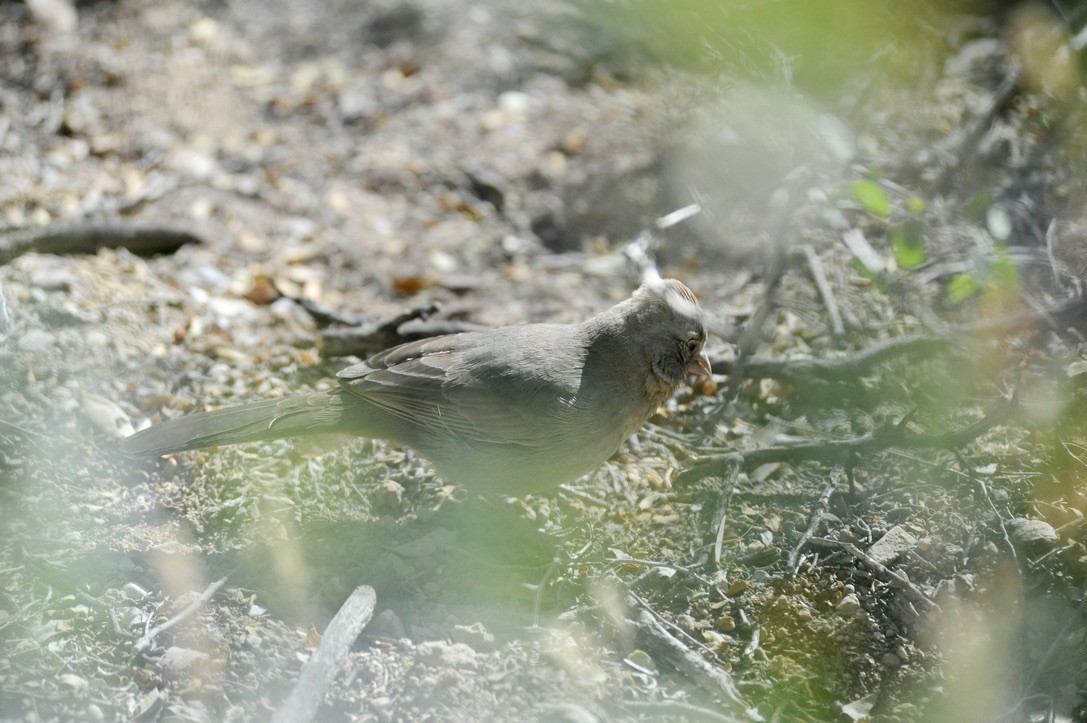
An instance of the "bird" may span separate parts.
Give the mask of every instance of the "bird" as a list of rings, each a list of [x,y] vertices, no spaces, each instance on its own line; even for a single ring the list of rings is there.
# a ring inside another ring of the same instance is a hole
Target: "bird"
[[[339,385],[330,390],[260,401],[172,418],[139,431],[120,442],[121,452],[130,457],[158,456],[187,450],[324,433],[344,433],[388,441],[414,449],[429,461],[440,478],[478,493],[513,496],[550,491],[590,473],[606,461],[691,376],[710,376],[704,316],[697,298],[682,282],[657,276],[643,283],[630,297],[578,324],[532,323],[425,338],[391,348],[338,372]]]

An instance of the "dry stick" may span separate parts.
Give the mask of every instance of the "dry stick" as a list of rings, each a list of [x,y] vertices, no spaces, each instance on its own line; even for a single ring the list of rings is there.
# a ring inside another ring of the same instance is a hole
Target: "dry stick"
[[[82,224],[54,226],[32,229],[7,230],[0,233],[0,263],[5,263],[27,252],[34,252],[60,255],[93,253],[102,248],[115,248],[122,247],[137,255],[141,256],[173,253],[185,244],[200,244],[200,239],[190,233],[169,228],[109,224],[87,223]]]
[[[965,336],[972,334],[998,334],[1043,321],[1055,330],[1066,327],[1081,328],[1087,315],[1087,300],[1074,298],[1048,308],[1028,309],[995,319],[952,326],[935,335],[927,334],[914,334],[891,338],[864,348],[856,353],[828,358],[785,358],[749,357],[741,363],[735,358],[711,357],[711,366],[714,374],[772,378],[790,381],[804,381],[814,379],[826,381],[855,382],[857,378],[871,373],[873,367],[901,356],[928,355],[954,346]]]
[[[135,646],[136,652],[142,652],[148,648],[156,637],[162,633],[167,631],[191,617],[209,601],[214,595],[226,582],[228,578],[224,577],[208,586],[203,593],[176,616],[149,630],[136,642]]]
[[[482,325],[454,320],[439,320],[435,321],[410,321],[389,330],[384,324],[376,329],[371,327],[361,328],[336,328],[321,330],[319,344],[322,354],[327,357],[346,356],[351,355],[365,357],[404,343],[443,335],[479,331],[489,328]]]
[[[738,395],[740,383],[745,376],[746,366],[758,342],[764,326],[776,305],[776,294],[785,273],[785,243],[784,236],[788,222],[788,216],[782,207],[778,212],[772,239],[772,254],[767,271],[767,280],[762,300],[738,339],[736,345],[738,355],[733,361],[734,370],[730,377],[726,398],[733,401]]]
[[[661,279],[661,275],[654,260],[648,251],[656,240],[652,232],[648,230],[644,230],[633,240],[625,245],[619,252],[638,273],[639,283],[653,282]]]
[[[363,585],[356,588],[328,625],[319,645],[302,669],[297,683],[272,719],[273,723],[305,723],[313,719],[324,698],[327,688],[344,663],[351,646],[371,618],[376,604],[376,594],[372,587]]]
[[[733,464],[728,471],[728,475],[724,480],[727,487],[727,492],[720,508],[720,513],[716,522],[716,530],[714,546],[714,560],[715,564],[720,564],[722,555],[724,534],[728,515],[728,511],[735,488],[735,481],[739,474],[740,468],[740,464]]]
[[[855,438],[842,440],[827,440],[806,444],[764,448],[738,453],[730,453],[703,458],[699,463],[686,469],[674,478],[676,486],[687,484],[709,477],[724,476],[732,466],[738,463],[744,470],[754,469],[764,464],[776,462],[795,463],[806,461],[817,461],[848,466],[858,459],[891,448],[923,449],[956,448],[971,442],[992,428],[1010,418],[1018,405],[1017,398],[1003,401],[982,419],[959,430],[944,434],[928,435],[907,433],[898,425]]]
[[[639,608],[639,630],[648,635],[659,650],[670,659],[678,670],[692,679],[713,696],[724,695],[727,700],[747,710],[750,706],[743,699],[727,672],[720,668],[712,665],[668,632],[643,601],[632,595],[628,599],[628,605]]]
[[[844,326],[833,291],[826,276],[820,259],[811,244],[805,244],[801,247],[805,256],[812,274],[814,281],[828,313],[832,336],[841,337],[844,333]]]
[[[749,357],[744,362],[742,372],[749,378],[773,378],[787,380],[820,379],[826,381],[855,381],[858,377],[870,372],[873,367],[900,356],[927,354],[949,348],[954,342],[952,336],[905,335],[879,342],[853,354],[831,358],[783,358]],[[736,373],[739,366],[736,359],[724,357],[711,357],[711,366],[714,374],[728,375]]]
[[[840,466],[834,468],[831,472],[831,479],[822,493],[813,511],[807,528],[789,554],[787,561],[787,566],[792,576],[796,575],[798,571],[800,553],[802,549],[813,536],[821,521],[835,487],[840,483],[844,471]]]
[[[813,538],[809,542],[818,545],[841,549],[862,562],[875,574],[894,586],[902,590],[908,598],[931,610],[941,610],[940,605],[914,585],[905,574],[887,567],[872,558],[853,544],[848,542],[823,538]]]

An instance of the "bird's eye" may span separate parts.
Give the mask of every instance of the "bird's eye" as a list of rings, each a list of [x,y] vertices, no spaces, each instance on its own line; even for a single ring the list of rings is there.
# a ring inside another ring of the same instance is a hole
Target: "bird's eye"
[[[698,353],[701,342],[697,339],[691,338],[687,343],[687,349],[690,355],[695,355]]]

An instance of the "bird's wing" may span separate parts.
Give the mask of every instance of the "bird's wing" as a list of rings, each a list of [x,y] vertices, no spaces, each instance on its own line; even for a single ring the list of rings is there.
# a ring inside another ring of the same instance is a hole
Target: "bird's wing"
[[[524,334],[512,329],[436,337],[401,345],[344,370],[338,374],[347,390],[418,427],[447,430],[451,437],[467,442],[503,443],[535,447],[555,444],[551,430],[567,429],[565,424],[543,424],[551,416],[560,421],[577,407],[579,378],[566,367],[580,368],[552,358],[540,358],[538,344],[525,343]]]

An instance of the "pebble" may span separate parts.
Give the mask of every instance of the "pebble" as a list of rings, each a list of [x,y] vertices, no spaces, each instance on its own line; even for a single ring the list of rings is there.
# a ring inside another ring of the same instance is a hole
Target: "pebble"
[[[52,347],[56,344],[56,336],[52,333],[42,329],[31,329],[22,335],[17,342],[19,350],[27,352],[42,352]]]
[[[31,272],[29,278],[29,282],[31,286],[47,291],[59,291],[66,292],[70,291],[75,280],[73,275],[66,270],[60,269],[40,268]]]
[[[378,638],[394,638],[398,639],[406,636],[406,629],[403,623],[397,614],[389,608],[376,614],[371,622],[366,629],[367,635]]]
[[[187,674],[191,674],[201,665],[210,660],[210,656],[204,652],[172,646],[165,651],[159,662],[165,675],[170,678],[176,678]]]
[[[891,564],[909,550],[914,548],[917,544],[917,539],[910,533],[902,527],[896,525],[888,530],[881,538],[869,548],[868,553],[871,558],[880,564],[885,565]]]
[[[836,606],[836,610],[843,615],[851,615],[861,610],[861,604],[859,598],[856,594],[849,594],[842,598]]]
[[[1024,518],[1016,518],[1007,525],[1013,541],[1019,545],[1032,545],[1051,546],[1059,542],[1059,535],[1053,527],[1044,521]]]
[[[456,668],[474,668],[477,663],[477,652],[467,645],[462,643],[449,644],[442,641],[427,641],[419,644],[417,654],[420,661],[431,664],[439,664]]]

